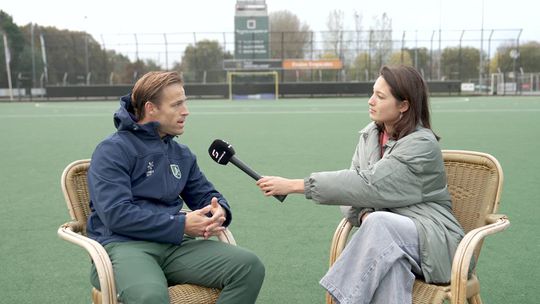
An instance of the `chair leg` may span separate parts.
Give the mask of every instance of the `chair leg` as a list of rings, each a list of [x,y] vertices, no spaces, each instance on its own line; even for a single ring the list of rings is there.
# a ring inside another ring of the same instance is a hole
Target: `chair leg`
[[[91,291],[92,299],[92,303],[95,304],[102,304],[102,297],[100,291],[95,288],[92,288],[92,293]]]
[[[468,300],[469,304],[481,304],[483,303],[481,299],[480,294],[475,294],[477,295],[474,295],[470,298]]]
[[[327,292],[326,293],[326,304],[335,304],[335,303],[332,296]]]

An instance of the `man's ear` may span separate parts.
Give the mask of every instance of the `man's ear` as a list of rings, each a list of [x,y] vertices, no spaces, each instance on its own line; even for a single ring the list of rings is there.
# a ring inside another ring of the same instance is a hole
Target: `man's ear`
[[[409,104],[410,105],[408,100],[405,100],[401,102],[399,106],[400,107],[399,111],[402,113],[406,112],[409,108]]]
[[[156,109],[156,105],[150,101],[146,101],[144,106],[145,110],[145,115],[150,115],[150,116],[154,114],[154,110]]]

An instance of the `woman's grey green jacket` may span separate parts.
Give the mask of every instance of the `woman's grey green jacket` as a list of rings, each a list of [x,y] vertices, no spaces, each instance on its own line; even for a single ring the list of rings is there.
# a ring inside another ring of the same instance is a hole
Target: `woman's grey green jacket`
[[[359,216],[367,211],[383,210],[409,217],[414,221],[419,235],[422,273],[427,283],[446,283],[450,281],[452,260],[457,247],[464,234],[462,228],[452,213],[451,199],[447,186],[445,170],[440,147],[432,131],[419,126],[414,132],[396,141],[390,139],[386,144],[384,154],[381,159],[379,139],[379,131],[373,121],[361,131],[358,145],[352,159],[351,169],[347,170],[313,173],[305,179],[305,197],[321,204],[341,205],[344,214],[353,225],[360,225]]]

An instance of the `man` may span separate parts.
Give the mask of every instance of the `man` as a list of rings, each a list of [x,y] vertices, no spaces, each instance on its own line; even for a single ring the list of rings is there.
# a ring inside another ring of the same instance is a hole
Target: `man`
[[[220,242],[206,240],[211,236],[218,234],[231,222],[231,210],[225,198],[216,190],[199,169],[195,156],[187,147],[174,141],[175,136],[183,134],[188,112],[182,78],[176,72],[149,72],[136,82],[131,95],[121,97],[121,106],[114,116],[114,122],[118,131],[101,142],[93,153],[88,178],[92,212],[89,218],[87,228],[88,235],[102,244],[111,258],[119,300],[126,304],[137,303],[169,303],[167,286],[186,283],[223,289],[217,303],[255,303],[264,278],[264,267],[258,258],[248,250]],[[92,267],[91,281],[94,286],[100,288],[96,270]],[[186,213],[180,212],[184,203],[194,212]]]

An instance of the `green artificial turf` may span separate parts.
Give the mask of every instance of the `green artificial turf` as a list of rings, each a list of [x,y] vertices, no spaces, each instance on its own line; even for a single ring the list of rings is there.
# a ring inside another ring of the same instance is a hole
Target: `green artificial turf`
[[[324,303],[324,291],[317,283],[327,270],[330,240],[341,217],[337,207],[317,205],[299,195],[290,195],[284,203],[262,196],[254,181],[232,165],[219,166],[208,157],[207,148],[214,139],[221,138],[233,144],[238,157],[262,174],[302,178],[313,172],[348,168],[358,137],[358,131],[368,123],[367,98],[328,99],[292,99],[273,101],[257,101],[191,100],[188,104],[191,113],[186,124],[186,133],[177,140],[188,145],[197,156],[200,167],[219,190],[229,199],[233,212],[233,222],[230,228],[239,245],[253,250],[266,265],[267,274],[258,303]],[[0,232],[0,303],[90,303],[89,259],[82,249],[59,239],[55,233],[59,225],[70,219],[60,188],[60,176],[65,166],[74,160],[90,157],[95,146],[114,130],[111,116],[118,106],[116,101],[101,102],[46,102],[0,103]],[[500,211],[508,215],[513,224],[509,230],[491,237],[485,242],[478,267],[484,303],[538,303],[536,289],[540,281],[538,269],[540,241],[537,217],[540,213],[540,162],[537,154],[540,149],[540,97],[458,97],[432,98],[432,126],[441,138],[442,149],[476,150],[493,154],[500,162],[504,171],[504,186]]]

